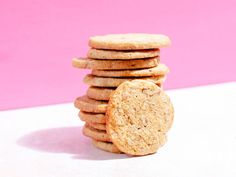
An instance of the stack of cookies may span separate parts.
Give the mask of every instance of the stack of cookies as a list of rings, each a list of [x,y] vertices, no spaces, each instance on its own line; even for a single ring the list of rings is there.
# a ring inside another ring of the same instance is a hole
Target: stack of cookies
[[[173,122],[173,107],[168,96],[164,92],[161,88],[169,70],[167,66],[160,62],[160,48],[170,46],[170,39],[164,35],[138,34],[114,34],[112,35],[97,36],[89,38],[89,44],[90,48],[87,54],[87,58],[74,58],[72,62],[74,67],[85,69],[92,69],[91,74],[86,75],[83,82],[89,85],[86,96],[78,97],[75,101],[75,107],[80,108],[79,116],[81,120],[86,122],[83,129],[83,134],[91,138],[94,145],[103,150],[116,153],[125,153],[133,155],[144,155],[156,152],[158,148],[164,144],[166,139],[166,134]]]

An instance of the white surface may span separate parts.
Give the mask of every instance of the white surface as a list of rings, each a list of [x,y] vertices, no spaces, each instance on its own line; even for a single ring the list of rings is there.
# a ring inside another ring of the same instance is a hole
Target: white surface
[[[168,92],[174,104],[176,113],[174,125],[169,134],[169,139],[166,145],[153,155],[132,158],[125,155],[120,155],[104,152],[95,148],[91,145],[90,140],[81,134],[81,127],[83,124],[77,117],[77,111],[72,104],[67,104],[26,109],[0,112],[0,177],[80,177],[87,176],[116,177],[120,176],[125,177],[154,177],[158,176],[165,177],[220,177],[224,176],[231,177],[236,177],[236,83],[229,83],[218,85],[188,89],[174,90]]]

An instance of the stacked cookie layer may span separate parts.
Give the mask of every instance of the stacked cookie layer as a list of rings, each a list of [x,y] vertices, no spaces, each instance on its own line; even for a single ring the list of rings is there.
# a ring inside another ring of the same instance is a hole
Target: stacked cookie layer
[[[78,97],[75,101],[75,106],[80,109],[79,116],[81,120],[86,122],[83,129],[83,134],[93,139],[93,144],[97,147],[104,150],[117,153],[126,152],[113,144],[112,136],[107,131],[107,127],[106,123],[109,118],[108,109],[111,109],[108,104],[111,97],[119,86],[126,81],[139,80],[144,81],[148,81],[161,88],[169,71],[168,67],[164,64],[160,62],[160,48],[170,45],[170,41],[169,38],[163,35],[135,34],[125,34],[123,35],[110,35],[90,37],[89,44],[90,48],[87,54],[87,58],[74,58],[72,62],[74,67],[85,69],[92,69],[91,73],[84,77],[84,82],[89,85],[86,96]],[[135,155],[145,155],[143,154],[132,154]]]

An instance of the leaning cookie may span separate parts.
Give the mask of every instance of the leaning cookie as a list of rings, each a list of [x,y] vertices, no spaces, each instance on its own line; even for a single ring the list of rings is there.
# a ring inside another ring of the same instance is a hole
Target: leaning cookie
[[[92,127],[87,124],[85,124],[82,131],[84,135],[93,139],[100,141],[111,142],[110,138],[106,132],[107,131],[101,130],[99,130]]]
[[[93,48],[99,49],[120,50],[136,50],[149,49],[153,49],[170,46],[171,42],[170,40],[167,36],[160,34],[141,34],[138,33],[134,34],[114,34],[99,36],[90,37],[89,42],[89,46]]]
[[[86,95],[81,97],[76,98],[76,100],[74,102],[74,106],[82,111],[86,112],[97,113],[105,113],[107,108],[107,102],[105,101],[100,101],[89,98]]]
[[[154,153],[165,143],[166,139],[166,133],[172,125],[174,113],[173,107],[169,98],[162,89],[153,83],[149,81],[141,80],[135,80],[122,83],[113,93],[110,98],[106,114],[106,125],[107,131],[112,141],[121,151],[131,155],[145,155]]]
[[[159,59],[158,57],[155,57],[146,59],[126,60],[99,60],[84,58],[73,58],[72,60],[72,64],[74,67],[86,69],[90,69],[107,70],[114,70],[129,69],[148,68],[154,67],[158,65],[159,61]]]
[[[105,151],[115,153],[122,153],[114,144],[110,142],[106,142],[94,140],[92,140],[93,145],[98,148]]]
[[[150,76],[165,75],[169,72],[169,68],[164,64],[159,63],[156,67],[146,69],[142,69],[124,70],[92,70],[92,75],[94,75],[104,77],[145,77]]]
[[[83,81],[87,84],[91,86],[104,87],[116,87],[120,85],[122,83],[126,81],[130,81],[134,79],[135,78],[130,77],[124,78],[112,78],[100,77],[89,74],[90,75],[86,75]],[[155,76],[151,77],[141,77],[136,79],[140,79],[150,81],[156,84],[159,84],[164,82],[166,78],[165,76]]]
[[[123,51],[105,50],[100,50],[92,48],[91,50],[90,48],[87,54],[88,59],[89,58],[100,59],[104,59],[125,60],[136,59],[149,58],[159,56],[160,52],[160,50],[158,49],[145,50],[129,51]]]

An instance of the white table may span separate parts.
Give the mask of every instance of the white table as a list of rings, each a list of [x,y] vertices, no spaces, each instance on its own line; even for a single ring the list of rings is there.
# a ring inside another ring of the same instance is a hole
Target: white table
[[[168,92],[174,104],[176,113],[174,125],[169,134],[169,138],[167,144],[162,148],[156,154],[142,157],[130,157],[104,152],[95,148],[91,145],[90,140],[82,135],[81,130],[82,123],[77,117],[78,110],[75,109],[72,104],[64,104],[0,112],[0,177],[83,177],[87,176],[114,177],[198,177],[236,177],[236,83],[231,83],[185,89],[173,90]]]

